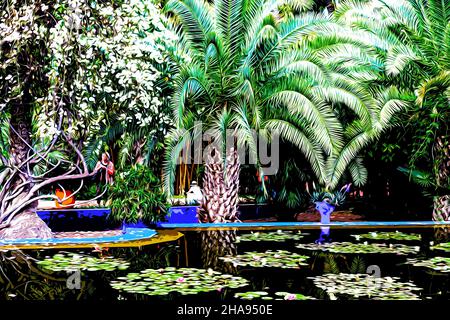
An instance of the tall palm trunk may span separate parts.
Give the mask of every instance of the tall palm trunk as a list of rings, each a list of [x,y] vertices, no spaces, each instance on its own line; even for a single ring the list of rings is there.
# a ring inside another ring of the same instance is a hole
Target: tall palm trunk
[[[443,196],[438,196],[434,198],[433,205],[433,220],[436,221],[449,221],[450,219],[450,195],[445,195]]]
[[[436,164],[435,173],[437,184],[440,187],[449,187],[450,167],[450,145],[448,137],[440,136],[442,137],[438,137],[433,147],[433,151],[435,159],[434,160]],[[450,195],[445,195],[441,196],[434,197],[433,220],[438,221],[446,221],[450,220]]]
[[[197,212],[199,221],[205,223],[213,223],[234,222],[238,220],[238,200],[240,164],[236,149],[232,148],[227,152],[226,161],[226,170],[224,173],[224,165],[222,161],[211,161],[205,165],[205,169],[203,181],[203,200]]]
[[[234,222],[238,220],[238,200],[239,180],[240,164],[237,151],[231,148],[227,153],[225,171],[223,162],[220,160],[215,162],[211,161],[205,165],[205,169],[203,181],[203,200],[198,210],[198,217],[200,222],[207,223],[215,223]],[[212,268],[218,271],[229,273],[235,273],[235,267],[228,263],[224,263],[220,258],[226,255],[236,255],[237,251],[235,243],[236,241],[236,232],[227,230],[214,230],[201,232],[202,240],[201,247],[203,264],[205,268]]]
[[[21,202],[23,198],[27,195],[32,186],[32,177],[29,176],[27,166],[23,164],[29,155],[31,143],[31,116],[27,109],[30,101],[29,97],[28,90],[24,90],[23,101],[15,105],[12,109],[11,115],[10,144],[10,152],[9,167],[19,169],[13,175],[9,182],[1,187],[15,195],[12,200],[6,201],[8,194],[4,193],[0,200],[1,205],[0,215],[11,206]],[[0,239],[40,238],[51,238],[52,234],[50,230],[43,220],[40,219],[36,212],[37,204],[38,203],[34,202],[13,217],[9,224],[0,229]],[[24,185],[24,181],[29,183]]]

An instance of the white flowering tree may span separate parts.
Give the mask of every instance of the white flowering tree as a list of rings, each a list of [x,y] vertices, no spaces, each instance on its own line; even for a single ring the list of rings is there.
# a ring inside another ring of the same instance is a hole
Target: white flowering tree
[[[153,141],[147,137],[163,137],[171,123],[167,104],[168,90],[176,67],[168,56],[177,57],[173,49],[177,41],[176,35],[165,27],[166,21],[154,4],[148,0],[128,0],[119,6],[105,5],[101,6],[93,2],[87,5],[85,0],[69,0],[59,4],[58,10],[68,2],[71,6],[66,9],[56,25],[50,29],[51,68],[48,73],[53,86],[58,86],[58,82],[62,80],[67,69],[72,70],[72,80],[64,88],[66,97],[75,108],[76,115],[72,134],[81,134],[86,145],[86,154],[92,166],[103,144],[120,138],[124,158],[131,153],[134,142]],[[43,112],[40,121],[45,123],[48,112]],[[46,105],[55,103],[50,95]]]
[[[90,176],[89,160],[96,157],[103,143],[111,139],[144,141],[149,137],[163,136],[170,125],[165,98],[175,66],[169,56],[175,57],[174,47],[177,37],[165,27],[166,23],[158,8],[149,0],[96,1],[76,0],[12,0],[0,4],[0,194],[0,238],[51,237],[51,231],[38,217],[35,211],[38,199],[45,198],[62,199],[44,194],[50,186],[69,180],[80,182],[75,194],[83,188],[83,179]]]

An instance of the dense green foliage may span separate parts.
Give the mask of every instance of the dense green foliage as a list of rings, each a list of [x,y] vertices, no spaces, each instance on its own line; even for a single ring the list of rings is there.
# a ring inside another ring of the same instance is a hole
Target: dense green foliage
[[[368,176],[358,153],[382,133],[390,124],[392,116],[406,106],[403,94],[394,87],[373,84],[380,72],[377,57],[361,35],[353,34],[350,28],[334,21],[328,15],[309,13],[280,18],[276,13],[278,8],[284,4],[293,6],[292,2],[259,0],[237,1],[216,1],[212,4],[198,0],[194,1],[169,1],[165,8],[180,26],[183,51],[192,59],[182,66],[176,81],[172,105],[176,127],[169,136],[165,170],[165,189],[170,195],[174,178],[175,164],[181,150],[204,130],[210,130],[218,137],[224,137],[227,129],[232,129],[238,145],[247,145],[253,157],[258,158],[253,130],[267,135],[276,132],[283,141],[299,149],[311,167],[317,180],[326,189],[335,189],[342,179],[347,169],[356,185],[362,185]],[[203,126],[200,130],[196,121],[202,121]]]
[[[385,74],[378,81],[384,84],[391,84],[406,92],[415,100],[414,106],[403,121],[408,139],[395,149],[406,149],[409,155],[408,168],[401,168],[422,186],[429,189],[430,193],[448,193],[449,177],[448,149],[450,142],[449,138],[450,82],[450,3],[446,1],[399,0],[382,2],[372,1],[367,4],[360,4],[355,1],[347,1],[338,7],[335,15],[337,19],[351,25],[356,31],[370,34],[376,47],[379,58],[384,64]]]
[[[82,153],[91,170],[103,150],[109,150],[119,171],[110,192],[115,219],[156,221],[165,215],[165,202],[157,172],[148,168],[162,166],[161,154],[165,154],[163,188],[167,195],[172,195],[179,153],[205,132],[224,139],[229,129],[236,145],[247,146],[257,164],[244,167],[249,172],[264,171],[254,132],[269,140],[277,134],[280,138],[280,168],[264,187],[245,186],[251,193],[264,189],[264,196],[288,207],[305,205],[309,196],[304,187],[313,182],[318,186],[316,196],[337,195],[340,186],[351,182],[361,188],[368,180],[366,164],[372,153],[394,164],[434,195],[448,193],[450,173],[449,101],[450,97],[450,2],[434,0],[365,1],[345,0],[330,5],[329,1],[275,0],[173,0],[154,2],[150,0],[84,1],[11,0],[0,5],[0,171],[14,167],[9,158],[18,149],[13,147],[14,128],[25,122],[33,150],[44,149],[63,132]],[[46,157],[32,164],[34,183],[83,164],[66,144],[59,143]],[[219,148],[225,160],[225,140],[221,140]],[[394,124],[402,127],[402,131],[388,130]],[[374,143],[381,137],[387,138],[380,143]],[[59,169],[48,171],[61,162]],[[0,175],[2,187],[6,176]],[[94,193],[92,188],[82,195]]]
[[[111,200],[111,218],[117,221],[123,221],[135,223],[141,220],[145,222],[153,223],[163,220],[167,212],[167,200],[165,195],[162,191],[161,183],[159,179],[150,168],[142,165],[137,165],[129,168],[125,171],[121,173],[109,190],[109,197]]]

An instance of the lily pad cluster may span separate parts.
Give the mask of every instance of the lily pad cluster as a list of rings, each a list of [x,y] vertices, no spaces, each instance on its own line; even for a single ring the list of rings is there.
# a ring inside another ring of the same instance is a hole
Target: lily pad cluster
[[[411,264],[418,267],[425,267],[437,271],[441,272],[446,273],[450,272],[450,258],[446,257],[433,257],[433,258],[426,260],[410,259],[405,263],[410,264]]]
[[[414,283],[408,282],[399,282],[399,277],[376,277],[366,274],[356,274],[341,273],[337,274],[326,274],[321,276],[309,277],[317,287],[327,292],[331,299],[335,299],[339,296],[346,295],[355,298],[365,297],[370,299],[379,300],[420,300],[419,296],[415,293],[423,289],[417,287]]]
[[[282,292],[278,292],[274,293],[275,297],[270,296],[268,292],[264,291],[251,291],[247,292],[237,293],[233,297],[238,298],[245,300],[261,299],[264,300],[310,300],[315,299],[315,298],[303,295],[304,294],[296,293]]]
[[[176,292],[183,295],[196,294],[203,292],[220,291],[224,288],[238,288],[248,285],[248,281],[244,278],[218,272],[211,269],[181,268],[168,267],[164,269],[148,269],[144,270],[139,273],[130,273],[124,277],[120,277],[111,282],[111,286],[115,289],[131,293],[143,294],[153,296],[167,295]]]
[[[354,254],[395,254],[400,255],[415,254],[420,251],[420,247],[416,246],[409,246],[401,244],[389,244],[389,245],[382,243],[368,243],[366,242],[362,243],[340,242],[332,242],[334,243],[317,244],[313,243],[305,244],[300,244],[296,245],[297,248],[309,250],[317,250],[329,252],[333,253]]]
[[[57,272],[60,271],[75,271],[79,270],[94,271],[104,271],[125,270],[129,267],[130,263],[121,259],[115,258],[110,256],[99,258],[83,254],[75,253],[59,253],[51,257],[46,257],[46,259],[37,262],[38,265],[45,269]]]
[[[397,231],[393,232],[372,232],[363,234],[353,235],[351,236],[353,237],[357,240],[361,239],[380,240],[388,240],[409,241],[420,241],[421,239],[421,235],[419,234],[409,233],[405,233]]]
[[[442,243],[432,246],[431,249],[441,250],[446,252],[450,252],[450,242],[446,242],[448,243]]]
[[[236,266],[266,267],[287,268],[293,268],[297,269],[308,264],[304,262],[310,257],[283,250],[271,251],[273,250],[268,250],[264,252],[247,252],[243,254],[234,256],[227,256],[219,258],[227,262],[231,263]]]
[[[305,235],[302,235],[300,231],[298,232],[286,231],[278,230],[275,232],[255,232],[239,235],[236,242],[247,241],[258,241],[283,242],[287,240],[298,240],[302,239]]]

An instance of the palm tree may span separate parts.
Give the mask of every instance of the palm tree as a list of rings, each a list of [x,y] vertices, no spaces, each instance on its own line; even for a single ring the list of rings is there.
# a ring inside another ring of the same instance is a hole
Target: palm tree
[[[448,121],[449,116],[450,82],[450,3],[446,1],[431,0],[427,1],[415,0],[402,0],[398,1],[372,1],[368,4],[362,5],[352,1],[347,1],[338,8],[336,15],[344,19],[355,28],[371,35],[380,44],[378,48],[381,59],[385,62],[385,76],[383,80],[415,93],[415,108],[412,113],[409,124],[415,140],[412,145],[412,152],[410,164],[410,173],[414,174],[423,163],[432,164],[429,168],[435,181],[431,183],[439,189],[446,188],[448,193],[450,172],[450,139]],[[450,197],[445,195],[435,198],[433,217],[436,220],[447,220],[450,216]]]
[[[328,15],[308,13],[278,20],[278,7],[287,2],[268,0],[216,1],[212,4],[202,0],[168,1],[165,9],[179,28],[182,46],[190,61],[182,67],[176,81],[172,104],[175,126],[168,137],[165,164],[165,190],[170,195],[172,191],[176,164],[179,154],[207,129],[216,137],[226,138],[227,130],[232,130],[232,148],[225,148],[224,143],[214,145],[212,154],[216,159],[206,164],[204,178],[205,197],[199,215],[202,222],[223,222],[236,220],[240,163],[235,148],[246,144],[260,168],[257,152],[257,143],[252,130],[262,133],[269,139],[275,131],[282,140],[296,147],[303,153],[318,181],[328,190],[336,188],[348,168],[357,185],[365,182],[366,172],[357,153],[390,125],[391,117],[405,106],[401,93],[394,89],[370,85],[377,76],[375,53],[366,48],[365,39],[351,34],[351,29],[332,21]],[[352,114],[345,122],[340,121],[344,109]]]

